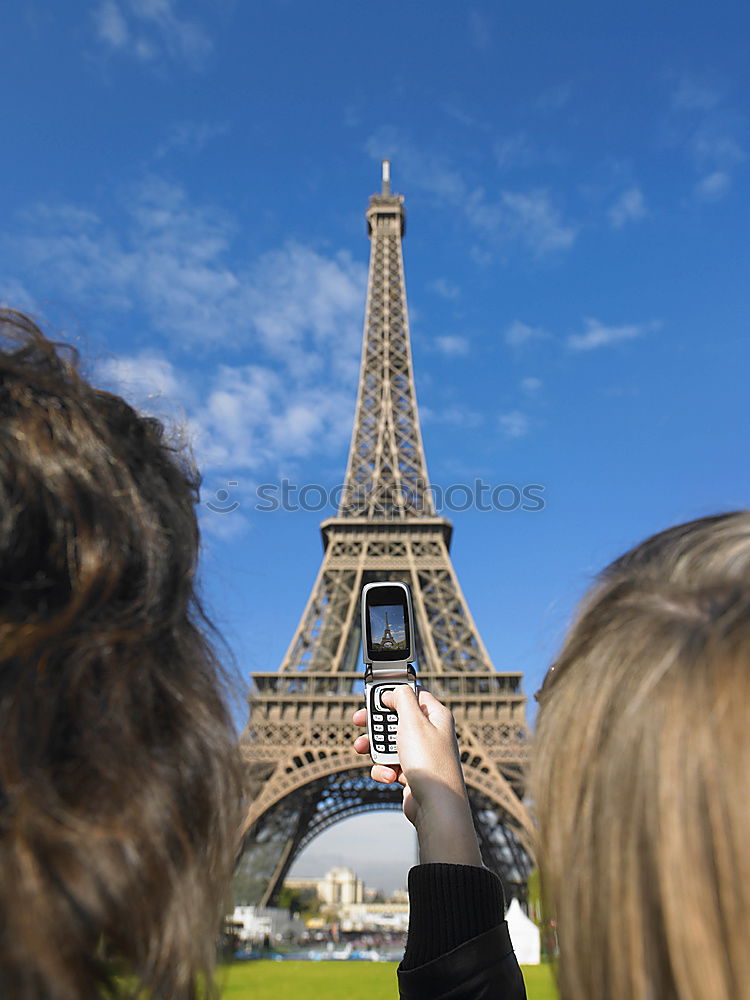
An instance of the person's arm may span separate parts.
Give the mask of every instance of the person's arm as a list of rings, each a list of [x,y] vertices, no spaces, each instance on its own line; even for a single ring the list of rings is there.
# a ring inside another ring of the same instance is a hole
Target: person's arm
[[[418,698],[408,686],[402,685],[382,696],[385,704],[399,713],[398,748],[400,766],[373,765],[371,774],[376,781],[403,785],[403,812],[417,830],[421,864],[409,872],[410,920],[406,951],[398,971],[400,995],[405,1000],[525,1000],[525,988],[503,917],[504,907],[502,888],[496,876],[483,867],[464,782],[452,713],[427,691],[420,691]],[[369,738],[363,734],[353,744],[358,753],[369,753]],[[366,725],[366,712],[363,708],[354,715],[356,725]]]
[[[421,689],[418,697],[408,685],[399,685],[382,696],[383,704],[397,712],[399,719],[397,741],[400,766],[374,765],[371,772],[373,779],[385,784],[397,782],[403,786],[403,811],[408,820],[416,827],[421,863],[452,863],[483,867],[474,827],[461,766],[452,713],[429,692]],[[360,753],[369,753],[369,738],[363,734],[354,741],[354,748]],[[361,708],[353,717],[358,725],[366,725],[366,710]]]

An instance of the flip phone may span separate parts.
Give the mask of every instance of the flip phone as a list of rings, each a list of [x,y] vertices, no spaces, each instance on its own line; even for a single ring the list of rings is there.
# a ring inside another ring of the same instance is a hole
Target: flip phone
[[[370,583],[363,588],[361,601],[363,657],[365,662],[365,693],[370,754],[374,763],[393,765],[399,763],[396,743],[398,726],[397,713],[382,703],[382,694],[400,684],[409,684],[416,693],[416,672],[411,662],[414,658],[414,632],[411,596],[408,586],[400,582],[390,582]]]

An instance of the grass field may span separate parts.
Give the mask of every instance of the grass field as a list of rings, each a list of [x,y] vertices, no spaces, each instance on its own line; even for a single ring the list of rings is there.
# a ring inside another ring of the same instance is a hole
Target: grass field
[[[327,1000],[392,1000],[397,997],[396,976],[396,963],[342,962],[295,962],[253,961],[234,964],[224,969],[222,977],[223,986],[222,997],[228,1000]],[[550,966],[543,966],[523,968],[529,1000],[557,1000]]]

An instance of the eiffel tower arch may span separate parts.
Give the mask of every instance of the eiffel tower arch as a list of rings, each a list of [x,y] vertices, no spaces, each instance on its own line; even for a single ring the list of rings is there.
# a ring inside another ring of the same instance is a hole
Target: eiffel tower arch
[[[420,682],[451,708],[454,715],[472,812],[485,864],[498,873],[512,893],[524,897],[532,850],[531,821],[523,800],[528,738],[521,673],[495,671],[464,598],[450,558],[451,522],[435,513],[421,437],[411,357],[402,250],[405,221],[403,196],[390,193],[389,161],[384,161],[381,193],[371,196],[366,215],[371,247],[359,392],[344,487],[337,514],[321,523],[324,557],[304,612],[279,671],[252,674],[248,723],[241,740],[249,782],[242,867],[244,902],[272,905],[295,858],[321,831],[350,816],[369,811],[401,808],[401,786],[382,786],[369,779],[370,761],[354,753],[351,745],[358,732],[349,720],[364,701],[359,604],[362,587],[370,581],[401,580],[412,589]]]

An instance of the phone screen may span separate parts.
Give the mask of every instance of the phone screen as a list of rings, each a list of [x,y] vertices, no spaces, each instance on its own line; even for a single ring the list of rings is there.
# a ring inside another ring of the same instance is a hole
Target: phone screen
[[[384,588],[380,591],[375,591],[372,596],[368,595],[366,616],[368,654],[371,659],[378,661],[393,661],[411,659],[411,646],[406,599],[401,588]]]
[[[370,606],[370,633],[372,638],[371,647],[373,651],[396,650],[407,650],[406,625],[403,605]]]

